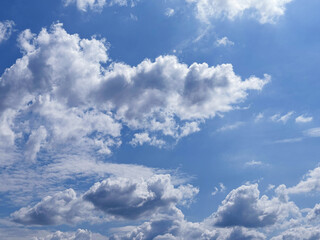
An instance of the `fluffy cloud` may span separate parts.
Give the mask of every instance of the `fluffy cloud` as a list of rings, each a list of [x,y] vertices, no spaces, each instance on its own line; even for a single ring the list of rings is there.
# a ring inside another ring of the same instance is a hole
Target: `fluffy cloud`
[[[13,21],[2,21],[4,22],[0,22],[0,43],[1,43],[6,40],[10,38],[13,28],[15,24]]]
[[[59,231],[58,231],[43,238],[39,238],[37,236],[35,240],[92,240],[92,234],[90,231],[82,229],[78,229],[77,232],[73,233],[66,233]]]
[[[226,17],[232,20],[245,14],[246,13],[259,20],[260,23],[274,23],[278,18],[284,14],[286,9],[286,5],[293,0],[272,0],[274,1],[266,0],[186,0],[187,2],[196,4],[197,13],[197,17],[201,20],[205,22],[209,22],[211,18]]]
[[[188,185],[177,188],[173,186],[169,175],[156,175],[146,180],[142,179],[137,180],[133,180],[122,178],[110,178],[96,184],[88,191],[84,194],[83,199],[92,203],[96,208],[101,210],[110,215],[127,219],[136,219],[147,215],[151,215],[158,211],[165,210],[178,203],[188,199],[192,199],[193,196],[198,193],[198,189]]]
[[[135,178],[111,177],[101,182],[95,184],[86,192],[81,196],[77,197],[74,189],[69,189],[44,198],[34,206],[24,207],[10,215],[14,222],[26,225],[49,225],[72,224],[78,222],[98,220],[100,213],[106,213],[104,219],[108,221],[108,218],[127,219],[149,218],[155,214],[160,213],[167,213],[178,204],[186,205],[197,194],[199,190],[190,185],[180,185],[176,187],[172,184],[170,175],[154,175],[147,179],[140,177],[139,179]]]
[[[19,223],[26,225],[57,225],[65,223],[73,223],[83,219],[84,218],[89,216],[84,214],[85,210],[85,204],[79,201],[73,189],[69,189],[62,192],[60,192],[52,196],[45,197],[41,202],[32,207],[28,207],[22,208],[18,211],[14,212],[11,216],[13,221]]]
[[[314,169],[309,171],[304,177],[297,185],[287,189],[288,190],[286,190],[288,194],[298,194],[311,192],[315,192],[315,191],[319,192],[320,190],[320,167],[318,167]]]
[[[292,228],[285,231],[279,235],[275,237],[271,238],[271,240],[284,240],[288,239],[293,240],[302,240],[300,239],[307,240],[313,240],[320,239],[320,231],[318,227],[294,227],[296,228]]]
[[[223,64],[212,68],[205,63],[194,63],[189,66],[179,62],[175,56],[161,56],[153,61],[147,59],[134,67],[121,63],[109,61],[105,40],[89,39],[82,39],[76,34],[68,34],[63,28],[61,23],[53,25],[49,31],[43,29],[37,36],[27,29],[20,35],[18,40],[23,56],[0,77],[0,111],[3,115],[0,128],[5,130],[0,138],[10,138],[10,143],[19,142],[19,148],[26,148],[25,158],[35,162],[42,149],[49,153],[54,153],[55,148],[62,152],[75,153],[86,150],[107,154],[112,153],[112,148],[121,145],[121,129],[124,124],[132,130],[139,131],[132,141],[133,146],[144,142],[154,145],[161,146],[165,143],[156,136],[160,134],[177,139],[200,130],[199,123],[214,116],[219,112],[227,112],[233,109],[233,105],[245,100],[249,90],[261,90],[271,77],[267,75],[262,79],[253,76],[244,80],[235,74],[231,64]]]
[[[244,185],[231,191],[219,207],[216,213],[215,213],[208,219],[215,225],[221,227],[242,226],[251,228],[262,227],[275,224],[278,220],[282,220],[291,215],[299,215],[299,209],[291,202],[287,202],[283,199],[277,197],[270,199],[264,195],[260,197],[260,194],[257,183],[252,185]]]
[[[152,239],[158,240],[163,239],[169,240],[193,239],[206,240],[210,239],[223,240],[244,239],[249,240],[265,240],[265,235],[254,230],[249,230],[245,228],[235,227],[237,228],[213,228],[202,223],[194,223],[186,221],[182,213],[177,209],[173,209],[170,214],[159,218],[153,219],[129,230],[128,228],[118,229],[117,233],[110,238],[112,240],[120,240],[139,239],[143,240]]]

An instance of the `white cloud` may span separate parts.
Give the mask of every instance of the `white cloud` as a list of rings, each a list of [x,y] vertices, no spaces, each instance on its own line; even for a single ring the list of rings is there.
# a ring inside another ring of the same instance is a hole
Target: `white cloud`
[[[222,132],[232,130],[239,128],[239,127],[244,125],[246,123],[242,122],[236,122],[236,123],[228,125],[226,125],[218,129],[217,132]]]
[[[175,14],[175,10],[171,8],[167,8],[165,12],[165,15],[168,17],[170,17],[174,15]]]
[[[320,190],[320,167],[318,167],[314,169],[309,171],[297,185],[289,188],[286,190],[288,194],[298,194],[312,192],[319,192]]]
[[[214,196],[218,193],[221,192],[225,192],[226,188],[223,183],[219,183],[219,189],[218,187],[214,187],[214,191],[210,194],[213,196]]]
[[[320,128],[313,128],[309,129],[305,131],[304,132],[305,135],[309,137],[320,137]]]
[[[219,207],[216,213],[209,217],[207,221],[212,222],[215,226],[222,227],[242,226],[251,228],[262,227],[275,224],[278,221],[283,220],[290,215],[294,215],[299,216],[300,212],[293,202],[288,202],[281,198],[275,197],[270,199],[265,195],[260,197],[260,193],[258,189],[258,184],[251,185],[244,185],[231,191]]]
[[[76,4],[77,8],[82,11],[86,12],[88,9],[98,11],[102,9],[105,5],[111,6],[114,5],[125,6],[129,5],[134,6],[135,2],[134,0],[112,0],[108,1],[104,0],[64,0],[64,4],[65,6],[69,6],[71,4]]]
[[[219,46],[229,46],[227,45],[233,46],[234,44],[235,43],[231,41],[226,37],[221,38],[216,40],[216,45]]]
[[[47,132],[45,128],[42,126],[40,126],[39,129],[32,131],[26,143],[26,148],[24,152],[25,155],[27,160],[34,161],[35,161],[37,153],[39,152],[41,147],[43,144],[43,142],[47,136]]]
[[[130,219],[149,218],[156,214],[165,214],[178,204],[183,205],[187,205],[200,190],[190,185],[183,185],[175,186],[171,181],[171,175],[161,175],[153,174],[150,178],[145,179],[140,176],[140,178],[109,177],[103,181],[95,184],[86,192],[81,196],[77,196],[73,189],[68,189],[43,198],[40,202],[33,206],[24,207],[17,211],[11,214],[11,218],[14,222],[26,225],[50,225],[73,224],[79,222],[94,222],[101,218],[105,221],[112,219]]]
[[[15,24],[13,21],[8,21],[9,20],[1,22],[0,23],[0,43],[9,39],[12,33],[13,29],[13,28]]]
[[[274,141],[273,143],[291,143],[300,142],[304,139],[300,137],[296,138],[290,138],[278,140]]]
[[[65,223],[71,224],[84,219],[85,217],[89,222],[90,218],[88,213],[90,209],[90,205],[86,208],[84,203],[78,200],[76,194],[73,189],[69,189],[62,192],[56,193],[55,195],[46,197],[39,203],[32,207],[25,207],[15,212],[11,216],[12,220],[15,222],[27,225],[59,225]]]
[[[95,207],[110,215],[126,219],[137,219],[145,216],[149,216],[160,211],[167,210],[172,206],[193,198],[193,196],[197,194],[199,190],[189,185],[183,186],[183,185],[176,188],[172,185],[170,175],[156,175],[146,180],[142,179],[142,178],[134,180],[123,178],[110,178],[96,184],[88,191],[84,194],[83,198],[87,201],[91,202]]]
[[[93,234],[90,231],[82,229],[78,229],[77,231],[73,233],[71,232],[64,232],[58,231],[54,233],[50,234],[43,238],[39,237],[36,237],[35,240],[93,240]],[[103,239],[107,240],[107,238],[101,238],[99,239]],[[97,239],[96,236],[94,239]]]
[[[259,113],[258,116],[257,114],[254,120],[254,122],[258,122],[264,118],[264,114],[263,113]]]
[[[136,133],[135,135],[134,133],[134,137],[130,142],[130,144],[134,146],[140,145],[140,146],[146,143],[147,143],[152,146],[156,146],[161,148],[161,147],[165,145],[165,141],[164,141],[153,136],[154,137],[150,137],[148,133]]]
[[[288,112],[288,113],[284,115],[276,114],[270,117],[271,120],[275,122],[281,122],[285,124],[292,116],[294,113],[295,112],[292,111]]]
[[[307,123],[313,121],[313,117],[307,117],[303,115],[298,116],[295,120],[297,123]]]
[[[313,240],[320,239],[320,231],[318,227],[312,227],[310,226],[304,227],[298,226],[300,227],[291,228],[287,230],[275,237],[271,238],[271,240],[282,240],[286,239],[295,240],[302,240],[300,239],[307,240]]]
[[[226,17],[231,20],[233,20],[246,14],[252,17],[257,19],[261,24],[270,23],[274,23],[280,16],[284,15],[286,9],[286,5],[293,0],[272,0],[274,1],[266,0],[186,0],[187,2],[196,4],[196,12],[197,16],[201,21],[208,22],[213,18]]]
[[[59,152],[76,154],[83,151],[105,154],[111,154],[114,147],[118,147],[121,143],[121,128],[125,125],[139,134],[147,133],[151,136],[160,134],[177,139],[200,130],[199,123],[214,116],[218,113],[231,111],[237,103],[244,101],[250,90],[261,90],[266,83],[270,80],[270,76],[266,75],[261,79],[253,76],[244,80],[235,74],[231,64],[223,64],[212,68],[205,63],[194,63],[189,66],[179,62],[175,56],[160,56],[154,61],[147,59],[136,66],[132,67],[123,63],[110,62],[107,51],[105,40],[90,39],[82,39],[76,34],[70,35],[63,28],[61,23],[53,25],[49,31],[43,29],[38,35],[32,34],[28,29],[19,36],[19,43],[23,56],[0,77],[0,113],[10,113],[10,118],[3,120],[0,128],[5,129],[6,135],[12,139],[19,139],[23,147],[30,150],[28,155],[29,159],[36,159],[41,151],[54,154],[54,150],[59,148]],[[31,134],[41,128],[46,134],[42,140],[26,142],[20,137],[25,134]],[[161,140],[155,140],[151,137],[150,142],[154,145],[163,146]],[[104,66],[109,63],[108,67]]]
[[[260,166],[264,164],[260,161],[251,160],[253,161],[246,162],[245,165],[250,166]]]

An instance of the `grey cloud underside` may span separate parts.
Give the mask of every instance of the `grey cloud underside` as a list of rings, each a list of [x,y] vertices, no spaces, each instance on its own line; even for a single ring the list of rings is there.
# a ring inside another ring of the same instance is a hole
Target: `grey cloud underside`
[[[99,210],[101,210],[100,215],[105,212],[105,221],[107,218],[126,219],[137,219],[150,216],[159,212],[167,212],[178,204],[184,204],[198,193],[198,189],[190,185],[181,185],[177,188],[172,184],[170,175],[154,175],[147,180],[142,178],[138,179],[134,179],[118,177],[112,177],[97,183],[81,196],[77,197],[74,189],[69,189],[44,198],[41,202],[32,207],[28,207],[22,208],[11,215],[13,221],[19,223],[27,225],[53,225],[70,224],[85,221],[89,222],[95,219],[95,215],[99,216]]]
[[[72,224],[83,222],[110,221],[125,221],[147,220],[139,226],[129,226],[113,229],[114,234],[109,238],[114,240],[127,239],[173,239],[177,240],[184,239],[212,239],[221,240],[244,239],[250,240],[265,239],[271,232],[272,239],[301,239],[301,235],[308,239],[317,239],[319,232],[316,227],[320,224],[320,208],[318,203],[304,214],[293,202],[289,200],[288,189],[285,185],[281,185],[274,190],[275,195],[270,199],[265,195],[260,196],[257,184],[243,185],[231,191],[212,215],[200,222],[190,222],[186,220],[184,215],[178,206],[187,204],[194,199],[199,190],[191,185],[173,185],[171,175],[153,174],[149,176],[138,178],[110,177],[93,185],[90,189],[83,194],[77,196],[74,190],[70,189],[46,197],[36,205],[22,208],[11,215],[11,219],[15,222],[26,225],[49,225]],[[317,169],[310,171],[307,176],[311,175]],[[63,236],[59,231],[57,234]]]
[[[6,141],[10,143],[0,149],[3,156],[10,147],[12,153],[18,149],[25,149],[24,157],[35,162],[39,152],[54,153],[55,149],[67,153],[76,153],[84,150],[97,152],[101,154],[112,154],[112,148],[121,145],[121,130],[124,125],[135,131],[149,134],[146,143],[157,146],[163,146],[165,142],[157,137],[162,136],[177,139],[200,130],[199,123],[213,117],[219,112],[227,112],[232,110],[234,105],[244,101],[250,90],[261,90],[271,77],[266,74],[263,80],[253,76],[243,81],[235,74],[231,64],[223,64],[212,68],[205,63],[194,63],[189,66],[179,62],[175,56],[161,56],[153,61],[147,59],[134,67],[119,62],[110,62],[105,40],[90,39],[81,39],[77,34],[69,35],[59,23],[52,26],[48,32],[45,28],[37,36],[28,30],[19,35],[19,43],[23,56],[4,72],[0,79],[0,98],[1,126],[0,141]]]

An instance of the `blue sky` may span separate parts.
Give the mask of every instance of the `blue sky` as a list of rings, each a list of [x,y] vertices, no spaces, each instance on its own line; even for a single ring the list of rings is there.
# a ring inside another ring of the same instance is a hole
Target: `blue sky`
[[[0,169],[2,182],[0,189],[0,239],[68,240],[94,239],[230,239],[320,239],[320,187],[319,142],[320,138],[319,85],[320,35],[317,30],[320,22],[318,1],[284,0],[240,1],[232,0],[131,0],[84,0],[32,1],[4,0],[0,3]]]

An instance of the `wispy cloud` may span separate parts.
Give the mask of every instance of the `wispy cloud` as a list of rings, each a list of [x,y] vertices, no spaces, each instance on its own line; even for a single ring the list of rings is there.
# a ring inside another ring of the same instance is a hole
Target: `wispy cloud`
[[[309,137],[320,137],[320,127],[316,127],[318,128],[312,128],[305,131],[304,132],[305,135]]]
[[[284,124],[291,118],[294,113],[294,111],[292,111],[288,112],[288,113],[284,115],[276,114],[270,117],[270,119],[274,122],[283,122]]]
[[[233,124],[227,125],[226,125],[218,129],[217,132],[222,132],[232,130],[239,128],[239,127],[244,125],[245,123],[240,121]]]
[[[232,46],[234,45],[234,42],[230,40],[226,37],[222,37],[222,38],[216,40],[216,45],[219,46],[229,46],[227,45]]]
[[[313,117],[306,117],[305,115],[301,115],[299,116],[294,120],[298,123],[307,123],[313,121]]]

